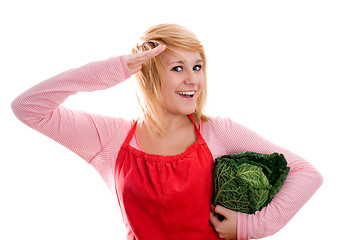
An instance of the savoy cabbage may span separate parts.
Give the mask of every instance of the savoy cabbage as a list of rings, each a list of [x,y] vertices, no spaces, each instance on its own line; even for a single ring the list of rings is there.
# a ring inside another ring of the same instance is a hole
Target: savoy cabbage
[[[270,154],[264,154],[252,152],[240,153],[225,155],[216,159],[214,169],[213,183],[214,187],[213,200],[213,205],[219,205],[237,211],[249,214],[252,214],[268,205],[284,183],[288,174],[290,169],[287,165],[287,162],[283,154],[274,153]]]

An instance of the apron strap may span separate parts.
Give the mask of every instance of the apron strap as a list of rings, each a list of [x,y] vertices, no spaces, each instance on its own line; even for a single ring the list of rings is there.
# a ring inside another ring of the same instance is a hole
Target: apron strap
[[[194,120],[194,118],[192,114],[189,114],[188,117],[190,118],[194,125],[196,136],[198,140],[203,140],[202,136],[199,129],[198,128]]]
[[[124,142],[124,144],[129,144],[132,138],[135,133],[137,122],[137,120],[136,120],[133,125],[126,138]]]

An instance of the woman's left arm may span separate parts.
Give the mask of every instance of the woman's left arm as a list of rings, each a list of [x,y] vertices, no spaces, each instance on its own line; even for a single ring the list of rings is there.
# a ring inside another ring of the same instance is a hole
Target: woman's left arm
[[[217,118],[212,120],[214,130],[219,140],[222,144],[227,154],[250,151],[255,152],[270,154],[274,152],[282,153],[287,160],[290,171],[284,184],[280,190],[269,204],[261,210],[251,215],[242,213],[237,213],[237,239],[256,239],[272,235],[284,227],[299,210],[306,203],[322,184],[323,180],[322,176],[314,166],[302,158],[287,150],[272,143],[245,127],[228,119]]]

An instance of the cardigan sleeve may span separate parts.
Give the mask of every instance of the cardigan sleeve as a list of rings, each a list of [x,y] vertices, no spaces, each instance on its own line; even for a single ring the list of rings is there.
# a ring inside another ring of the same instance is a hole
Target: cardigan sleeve
[[[129,71],[124,57],[115,57],[103,61],[93,62],[78,68],[69,70],[42,82],[29,89],[13,100],[11,106],[16,117],[21,121],[30,127],[42,133],[58,142],[74,152],[84,159],[89,162],[101,149],[111,136],[119,125],[123,120],[110,117],[105,117],[72,110],[60,106],[68,97],[79,92],[90,92],[109,88],[121,82],[130,77]]]
[[[256,239],[272,235],[284,227],[299,210],[306,203],[322,184],[323,180],[322,176],[314,166],[299,156],[285,149],[274,144],[263,138],[254,132],[239,124],[228,119],[217,118],[213,123],[216,134],[225,149],[227,154],[250,151],[269,154],[276,152],[284,154],[290,168],[290,171],[284,184],[280,190],[269,204],[261,210],[253,214],[238,213],[238,239]]]

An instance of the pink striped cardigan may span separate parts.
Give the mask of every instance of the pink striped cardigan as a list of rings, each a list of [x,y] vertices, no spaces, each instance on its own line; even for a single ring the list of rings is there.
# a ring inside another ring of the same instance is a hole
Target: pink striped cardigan
[[[23,93],[12,102],[12,107],[15,114],[21,121],[63,145],[77,154],[97,170],[114,194],[114,167],[118,152],[131,126],[131,121],[113,117],[106,117],[68,109],[60,106],[68,97],[79,92],[90,92],[109,88],[127,79],[130,75],[124,57],[115,57],[108,60],[90,63],[77,69],[72,69],[42,82]],[[200,123],[200,130],[212,153],[214,158],[224,155],[238,152],[251,151],[265,153],[279,152],[284,154],[291,169],[284,185],[268,206],[252,215],[238,213],[238,239],[248,239],[265,237],[275,233],[284,227],[321,185],[323,180],[321,174],[308,162],[287,150],[275,145],[243,126],[228,119],[220,118],[212,118],[208,121]],[[131,143],[135,148],[141,148],[134,138]]]

